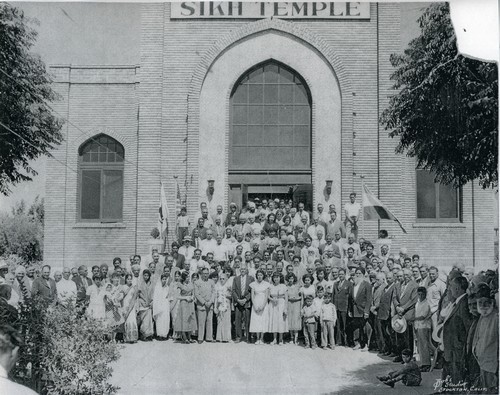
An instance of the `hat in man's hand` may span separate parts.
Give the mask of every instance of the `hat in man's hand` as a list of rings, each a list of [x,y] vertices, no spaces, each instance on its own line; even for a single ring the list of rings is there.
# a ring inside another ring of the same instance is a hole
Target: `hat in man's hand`
[[[407,323],[405,318],[404,317],[400,317],[397,315],[393,317],[391,321],[391,325],[392,327],[395,332],[400,334],[405,332],[407,328]]]

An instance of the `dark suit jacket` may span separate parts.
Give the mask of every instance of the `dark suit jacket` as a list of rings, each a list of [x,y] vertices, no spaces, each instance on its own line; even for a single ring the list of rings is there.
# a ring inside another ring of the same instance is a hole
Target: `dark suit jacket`
[[[444,356],[446,361],[459,361],[460,359],[464,359],[466,350],[468,330],[469,330],[472,322],[472,318],[468,308],[468,296],[464,295],[455,307],[453,308],[443,326],[443,336]]]
[[[83,279],[79,274],[72,279],[75,283],[77,287],[77,293],[76,302],[78,303],[82,303],[89,299],[88,298],[86,294],[86,289],[83,283]],[[91,285],[93,283],[91,279],[87,277],[86,276],[87,286],[87,287]]]
[[[183,254],[179,254],[178,252],[177,258],[178,259],[174,258],[174,266],[178,268],[183,269],[184,267],[185,261],[185,257]]]
[[[391,306],[393,298],[394,293],[396,292],[395,283],[394,283],[389,287],[388,285],[384,290],[381,297],[378,312],[378,320],[386,320],[390,318],[391,314]]]
[[[246,288],[242,289],[241,284],[241,276],[237,276],[233,279],[232,290],[232,298],[233,302],[236,306],[240,306],[236,300],[245,298],[246,300],[244,307],[246,308],[250,308],[251,298],[251,290],[249,286],[254,280],[254,278],[247,274],[245,287]]]
[[[403,286],[401,284],[398,288],[398,293],[397,298],[399,302],[398,306],[404,309],[404,318],[408,321],[412,322],[415,317],[415,305],[417,301],[418,297],[417,292],[418,284],[414,280],[410,280],[405,289],[403,294],[402,290]]]
[[[352,282],[346,279],[340,289],[340,281],[335,282],[333,289],[334,304],[337,310],[343,312],[347,312],[349,308],[349,300],[352,298],[353,286]]]
[[[371,284],[366,281],[362,281],[359,286],[359,288],[356,296],[354,296],[354,285],[350,305],[353,318],[357,318],[364,317],[365,314],[369,315],[371,305],[372,297],[372,289]]]
[[[33,282],[31,290],[31,294],[33,298],[40,296],[46,300],[51,302],[57,300],[57,292],[56,285],[55,281],[51,278],[47,280],[41,277],[37,277]]]

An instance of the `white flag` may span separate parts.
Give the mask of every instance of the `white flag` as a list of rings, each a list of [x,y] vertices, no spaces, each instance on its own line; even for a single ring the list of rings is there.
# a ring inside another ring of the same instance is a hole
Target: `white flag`
[[[169,212],[163,183],[161,182],[160,204],[159,205],[159,215],[158,219],[159,225],[158,227],[160,232],[160,237],[163,238],[166,234],[168,231],[168,222]]]

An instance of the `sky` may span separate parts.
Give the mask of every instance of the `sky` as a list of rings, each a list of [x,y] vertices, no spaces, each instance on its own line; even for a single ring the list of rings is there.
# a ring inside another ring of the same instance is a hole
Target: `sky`
[[[11,4],[22,9],[26,16],[38,19],[39,25],[35,27],[38,32],[38,39],[33,51],[39,54],[47,65],[62,64],[89,65],[134,65],[140,63],[140,3],[134,3],[35,2],[34,2],[12,2]],[[40,158],[32,163],[32,167],[39,173],[31,182],[24,182],[12,188],[12,193],[7,197],[0,194],[0,211],[9,210],[17,201],[24,199],[30,204],[37,195],[44,198],[46,177],[45,168],[46,158]],[[405,48],[408,42],[419,33],[416,20],[428,3],[401,3],[402,19],[401,52]]]

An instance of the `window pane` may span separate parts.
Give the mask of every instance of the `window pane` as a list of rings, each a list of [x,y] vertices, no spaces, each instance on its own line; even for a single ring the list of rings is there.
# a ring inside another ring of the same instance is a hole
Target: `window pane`
[[[248,129],[248,146],[262,146],[263,144],[263,127],[261,126],[249,126]]]
[[[268,146],[278,146],[279,144],[279,130],[277,126],[264,126],[263,145]]]
[[[293,124],[293,106],[289,105],[285,106],[281,105],[279,111],[279,120],[280,124]]]
[[[430,172],[422,170],[417,170],[416,174],[417,184],[417,218],[430,218],[428,219],[436,218],[436,188],[433,175]]]
[[[262,106],[250,106],[249,109],[248,120],[248,124],[255,125],[255,124],[259,125],[262,124],[263,120],[263,110]]]
[[[264,103],[277,103],[278,101],[278,85],[276,84],[269,84],[264,86]]]
[[[101,181],[101,170],[82,170],[81,175],[81,219],[100,219],[100,203]]]
[[[246,104],[248,100],[247,95],[247,87],[245,86],[240,85],[237,89],[233,97],[234,104],[235,103],[242,103]]]
[[[236,124],[246,124],[247,122],[247,107],[245,106],[234,106],[233,109],[233,123]]]
[[[440,218],[458,218],[458,207],[457,190],[450,186],[441,184],[439,186],[439,214]]]
[[[279,77],[278,66],[274,64],[270,64],[266,66],[265,67],[264,77],[265,83],[276,83],[279,81]]]
[[[279,99],[281,104],[292,104],[293,102],[293,86],[291,85],[280,85],[280,90],[279,95],[280,99]]]
[[[302,85],[296,85],[295,88],[295,103],[306,104],[310,103],[309,102],[309,101],[305,87]]]
[[[123,195],[123,170],[104,170],[103,195],[103,220],[109,219],[118,220],[122,219]]]
[[[263,101],[263,85],[259,84],[254,84],[256,85],[248,85],[249,93],[249,103],[252,104],[261,104]],[[242,88],[245,89],[245,87]]]
[[[234,126],[233,129],[233,144],[237,146],[246,146],[247,144],[247,130],[246,126]]]
[[[278,107],[274,105],[272,106],[267,106],[265,107],[264,116],[264,123],[268,125],[277,125],[279,120],[278,117]]]

